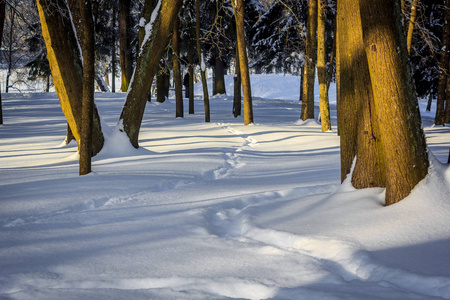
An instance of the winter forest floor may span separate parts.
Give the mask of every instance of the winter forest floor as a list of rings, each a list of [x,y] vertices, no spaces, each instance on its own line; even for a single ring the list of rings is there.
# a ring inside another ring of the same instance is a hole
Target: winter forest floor
[[[77,144],[63,145],[66,123],[55,94],[2,94],[4,125],[0,125],[0,299],[450,299],[450,171],[446,162],[450,145],[450,127],[433,127],[433,112],[425,112],[426,101],[420,104],[432,164],[429,174],[406,199],[390,207],[383,207],[384,190],[380,188],[356,190],[347,182],[340,184],[339,139],[336,133],[336,104],[331,102],[333,132],[322,133],[316,121],[299,122],[298,83],[297,76],[252,76],[255,125],[243,126],[243,118],[232,118],[232,97],[216,96],[211,99],[211,123],[204,123],[200,86],[196,87],[196,114],[175,119],[175,101],[171,98],[163,104],[148,103],[140,136],[140,148],[136,150],[129,145],[124,135],[114,129],[126,94],[96,93],[96,103],[104,123],[106,142],[104,149],[93,161],[93,174],[78,177]]]

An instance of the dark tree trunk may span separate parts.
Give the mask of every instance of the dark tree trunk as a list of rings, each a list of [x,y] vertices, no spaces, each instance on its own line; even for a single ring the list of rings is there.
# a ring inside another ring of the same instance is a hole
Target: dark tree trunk
[[[189,76],[189,114],[193,114],[195,113],[194,102],[194,55],[193,53],[194,51],[191,43],[189,43],[188,48],[188,58],[189,66],[188,64]]]
[[[112,93],[115,93],[116,88],[115,88],[116,68],[116,36],[117,10],[116,6],[113,2],[112,7],[113,5],[112,21],[113,27],[113,31],[111,45],[111,69],[112,75],[111,73],[112,78],[111,83],[111,89]]]
[[[210,112],[209,97],[206,76],[206,66],[203,58],[201,45],[200,24],[200,0],[196,0],[196,27],[197,53],[200,65],[200,68],[203,92],[204,101],[205,115],[205,122],[210,122]]]
[[[0,0],[0,49],[2,45],[3,33],[4,26],[6,11],[6,3],[4,0]],[[1,86],[0,88],[0,124],[3,124],[2,101],[1,94]]]
[[[217,94],[226,94],[225,79],[225,64],[221,58],[220,57],[216,55],[215,59],[214,80],[214,95]]]
[[[242,99],[241,90],[241,79],[240,66],[238,49],[236,47],[236,58],[235,67],[234,86],[234,93],[233,110],[233,114],[235,118],[241,115],[242,102],[241,97]]]
[[[67,129],[66,134],[65,144],[68,145],[72,140],[76,140],[75,139],[72,132],[70,127],[68,123],[67,125]]]
[[[438,125],[442,125],[450,123],[450,27],[450,0],[446,0],[445,3],[446,8],[445,12],[443,28],[443,42],[444,49],[441,54],[441,58],[439,66],[439,80],[438,99],[439,111],[438,108],[436,114],[436,118],[435,125],[437,121],[438,121]],[[437,120],[438,118],[441,120]]]
[[[132,145],[136,148],[139,146],[138,141],[139,132],[146,104],[148,100],[148,94],[154,77],[158,69],[160,59],[171,37],[174,21],[182,4],[183,0],[164,0],[161,7],[155,7],[159,12],[153,25],[153,30],[149,39],[143,43],[140,53],[137,60],[135,72],[135,77],[129,90],[120,118],[123,122],[124,130],[127,134]]]
[[[179,57],[180,53],[179,18],[177,17],[175,21],[173,33],[172,43],[173,51],[173,67],[174,85],[175,89],[176,107],[176,117],[184,117],[183,97],[182,90],[182,85],[181,70],[180,61]]]
[[[81,17],[81,26],[80,35],[84,37],[80,42],[82,50],[83,60],[83,77],[82,100],[82,120],[80,140],[80,149],[79,174],[84,175],[91,172],[92,140],[92,132],[94,97],[95,73],[95,52],[94,29],[92,9],[92,0],[79,0],[79,5]]]
[[[127,0],[119,0],[119,54],[122,77],[121,92],[127,92],[130,82],[132,74],[132,57],[131,40],[131,36],[130,32],[132,27],[130,13],[131,6],[131,1]]]

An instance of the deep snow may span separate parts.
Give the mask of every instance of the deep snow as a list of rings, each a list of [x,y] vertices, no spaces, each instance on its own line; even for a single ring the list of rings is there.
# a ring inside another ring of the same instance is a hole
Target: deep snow
[[[232,97],[222,96],[211,97],[211,123],[204,123],[200,85],[196,87],[196,114],[176,119],[174,99],[161,104],[148,103],[140,136],[140,150],[132,148],[122,133],[115,128],[125,94],[96,94],[96,102],[103,120],[106,137],[105,147],[93,162],[93,174],[79,177],[76,144],[63,145],[66,123],[55,94],[3,94],[4,125],[0,125],[0,298],[7,299],[369,299],[450,299],[450,172],[448,166],[440,163],[446,161],[450,144],[450,128],[432,126],[432,113],[424,112],[425,102],[420,103],[432,164],[429,174],[406,199],[390,207],[383,207],[384,189],[355,190],[347,181],[340,185],[339,138],[335,132],[322,133],[317,121],[299,122],[298,77],[274,75],[252,76],[255,125],[243,126],[243,118],[232,119]],[[334,91],[331,91],[332,125],[336,130]],[[231,77],[227,77],[228,91],[232,92]]]

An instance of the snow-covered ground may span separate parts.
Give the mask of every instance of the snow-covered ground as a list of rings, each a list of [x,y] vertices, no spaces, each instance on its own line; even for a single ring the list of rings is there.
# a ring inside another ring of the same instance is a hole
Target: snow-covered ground
[[[136,150],[127,144],[126,138],[114,129],[125,98],[124,94],[96,94],[96,101],[107,133],[105,149],[93,160],[93,174],[79,177],[76,144],[63,145],[66,123],[55,94],[3,94],[4,125],[0,126],[0,299],[351,299],[450,299],[450,171],[446,163],[450,141],[450,128],[432,126],[432,113],[422,112],[432,163],[429,174],[406,199],[390,207],[383,207],[384,190],[379,188],[356,190],[347,182],[340,184],[339,139],[335,132],[322,133],[316,121],[299,122],[298,76],[253,76],[254,110],[255,125],[243,126],[243,118],[232,118],[232,97],[218,96],[211,99],[211,123],[204,123],[201,95],[197,93],[195,114],[176,119],[173,98],[162,104],[148,103],[140,136],[140,149]],[[336,130],[335,103],[332,99],[333,130]]]

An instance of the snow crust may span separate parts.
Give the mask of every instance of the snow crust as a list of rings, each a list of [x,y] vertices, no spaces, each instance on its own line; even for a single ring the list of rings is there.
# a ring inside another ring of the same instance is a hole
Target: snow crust
[[[298,77],[277,75],[252,76],[255,125],[244,127],[242,117],[235,119],[231,116],[232,96],[222,95],[211,98],[211,123],[204,123],[201,83],[196,88],[195,114],[175,119],[175,101],[173,95],[163,104],[148,103],[144,117],[139,150],[132,147],[117,122],[126,94],[96,93],[96,101],[105,131],[105,147],[93,160],[93,174],[78,177],[77,144],[62,145],[65,135],[66,123],[55,94],[2,94],[4,122],[0,129],[0,298],[7,299],[450,299],[450,169],[443,163],[447,159],[450,137],[449,127],[432,127],[434,112],[425,112],[426,101],[420,103],[431,161],[429,174],[406,199],[390,207],[384,207],[384,188],[355,190],[348,179],[340,185],[339,139],[335,131],[323,133],[317,120],[298,122],[301,106],[298,102]],[[336,130],[336,103],[331,101],[332,125]],[[227,79],[228,93],[233,93],[230,83]],[[316,116],[319,110],[317,98]]]

